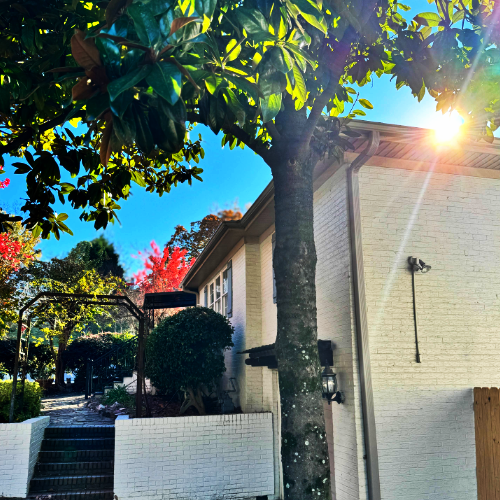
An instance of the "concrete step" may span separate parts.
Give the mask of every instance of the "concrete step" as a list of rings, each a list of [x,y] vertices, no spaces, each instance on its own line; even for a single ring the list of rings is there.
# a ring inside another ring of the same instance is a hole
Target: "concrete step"
[[[93,462],[114,460],[114,449],[99,449],[101,450],[92,449],[90,450],[84,450],[58,451],[52,450],[39,452],[38,462],[43,463],[81,462]]]
[[[78,475],[62,476],[50,476],[34,477],[30,483],[30,494],[35,493],[49,493],[54,492],[59,493],[62,491],[83,491],[97,489],[112,489],[114,476],[111,474]]]
[[[41,449],[41,451],[63,451],[86,450],[103,450],[107,449],[112,450],[114,449],[114,437],[110,437],[108,438],[79,438],[59,439],[61,438],[53,439],[43,439]]]
[[[82,462],[45,463],[37,463],[35,469],[35,477],[48,476],[62,476],[102,474],[112,474],[114,470],[112,460],[106,461]]]
[[[66,491],[50,492],[51,500],[113,500],[113,489],[104,488],[102,489],[93,489],[82,491]],[[27,498],[31,500],[37,499],[40,495],[40,493],[30,493]]]
[[[103,426],[95,426],[81,427],[72,426],[46,427],[44,437],[47,439],[57,439],[80,438],[113,438],[115,434],[114,429],[114,425],[107,425]]]

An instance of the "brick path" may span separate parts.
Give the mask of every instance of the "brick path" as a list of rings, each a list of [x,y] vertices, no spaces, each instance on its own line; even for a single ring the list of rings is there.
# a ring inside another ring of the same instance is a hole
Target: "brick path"
[[[42,399],[42,407],[41,416],[51,416],[50,427],[69,426],[91,426],[114,425],[114,420],[103,416],[95,412],[84,407],[86,401],[83,394],[61,394],[63,395],[50,396]]]

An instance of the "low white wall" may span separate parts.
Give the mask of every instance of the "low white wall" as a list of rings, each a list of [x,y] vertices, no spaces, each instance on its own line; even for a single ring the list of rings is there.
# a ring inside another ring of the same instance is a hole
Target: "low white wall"
[[[20,423],[4,424],[0,424],[0,497],[11,497],[26,498],[28,491],[29,483],[34,473],[34,469],[41,446],[45,429],[48,425],[50,421],[50,417],[38,417]]]
[[[117,419],[115,423],[115,466],[114,473],[115,495],[121,500],[135,499],[148,500],[191,500],[248,498],[264,495],[274,496],[273,431],[272,413],[255,413],[248,414],[144,419]]]

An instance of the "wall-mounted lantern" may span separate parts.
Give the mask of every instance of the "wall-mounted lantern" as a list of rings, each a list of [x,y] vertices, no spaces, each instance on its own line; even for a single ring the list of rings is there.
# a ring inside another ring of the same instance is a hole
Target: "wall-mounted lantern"
[[[337,391],[337,378],[336,374],[332,371],[331,367],[327,364],[322,374],[322,397],[327,400],[329,404],[334,401],[339,404],[344,402],[344,395],[339,391]]]

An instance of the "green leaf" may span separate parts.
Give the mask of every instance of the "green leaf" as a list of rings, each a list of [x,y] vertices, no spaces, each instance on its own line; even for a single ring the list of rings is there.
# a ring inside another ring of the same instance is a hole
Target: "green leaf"
[[[203,15],[209,18],[212,18],[214,12],[217,4],[217,0],[195,0],[195,10],[201,18]]]
[[[132,102],[134,98],[134,93],[133,89],[121,93],[118,97],[116,97],[114,101],[110,103],[111,110],[115,116],[122,118],[124,114],[127,110],[129,106]]]
[[[146,79],[147,83],[160,95],[172,105],[176,103],[180,96],[182,88],[182,74],[178,68],[174,65],[166,62],[161,62],[154,65],[150,73]]]
[[[150,129],[146,115],[144,113],[140,108],[136,106],[133,111],[134,113],[136,128],[136,141],[139,148],[144,154],[148,154],[152,151],[154,146],[152,137],[152,133]]]
[[[244,126],[246,115],[245,111],[232,90],[228,88],[222,91],[222,94],[226,103],[230,109],[236,117],[240,126]]]
[[[226,61],[232,61],[238,58],[239,55],[241,51],[241,45],[239,45],[236,49],[232,50],[237,44],[238,43],[236,39],[231,39],[227,45],[225,51],[226,55],[229,54],[229,56]]]
[[[106,92],[106,94],[100,94],[94,97],[87,101],[86,106],[86,116],[87,120],[91,121],[96,120],[110,105],[109,96]]]
[[[320,10],[315,2],[307,0],[291,0],[290,4],[291,2],[304,14],[308,14],[314,16],[318,19],[322,18],[321,10]]]
[[[300,100],[305,103],[307,99],[307,90],[305,81],[301,72],[298,65],[294,65],[293,69],[293,73],[295,81],[295,86],[294,91],[297,95]]]
[[[316,16],[310,14],[302,13],[302,17],[311,25],[320,31],[326,34],[327,32],[327,25],[325,20],[324,17],[320,17],[318,20]]]
[[[361,105],[362,106],[367,109],[373,109],[373,105],[366,99],[359,99],[359,101],[358,101]]]
[[[0,112],[2,112],[8,115],[10,111],[10,93],[9,89],[6,84],[2,84],[4,85],[0,85]]]
[[[62,213],[58,215],[56,219],[58,222],[62,222],[68,219],[68,215],[66,213]]]
[[[148,76],[151,71],[152,67],[151,65],[144,65],[134,70],[122,77],[115,80],[109,84],[107,88],[110,96],[110,100],[113,101],[123,92],[134,86],[142,80]]]
[[[287,51],[281,47],[274,47],[271,51],[271,62],[274,67],[279,71],[285,74],[291,70],[293,66],[293,59],[290,55],[288,51]]]
[[[224,78],[215,75],[211,75],[205,79],[205,85],[207,89],[211,94],[216,96],[220,90],[229,87],[227,82]]]
[[[262,112],[262,119],[263,123],[269,122],[275,118],[279,112],[281,108],[282,94],[280,93],[278,94],[273,94],[265,98],[260,100],[260,104]]]
[[[452,19],[452,24],[454,24],[459,21],[464,19],[465,15],[465,11],[463,10],[459,10],[454,13]]]
[[[286,76],[280,72],[276,72],[271,74],[265,78],[259,78],[259,86],[261,90],[264,97],[283,92],[286,88]]]
[[[161,41],[160,27],[154,16],[153,12],[148,5],[136,3],[128,7],[127,12],[132,19],[138,36],[141,42],[148,47],[152,47],[157,43]]]
[[[239,89],[244,92],[248,95],[258,104],[259,99],[262,95],[258,86],[242,77],[238,77],[233,75],[231,75],[224,73],[225,78]]]
[[[256,9],[237,8],[236,11],[236,15],[238,20],[247,33],[251,35],[262,33],[269,33],[269,27],[268,23],[262,13]]]
[[[122,118],[116,117],[113,122],[114,131],[118,139],[122,145],[126,145],[130,146],[134,143],[136,135],[136,125],[132,109],[129,109],[123,116]]]
[[[136,171],[132,171],[131,174],[132,181],[133,181],[137,184],[142,187],[146,187],[146,182],[145,182],[143,177],[140,173]]]
[[[416,17],[415,15],[414,21],[421,25],[434,27],[438,26],[442,19],[440,17],[437,13],[431,12],[426,12],[418,14]]]

